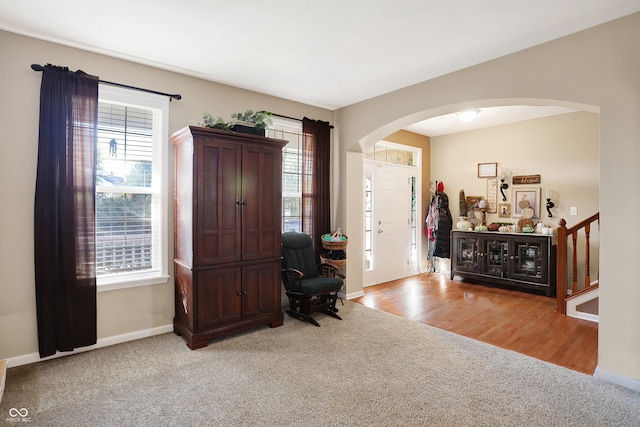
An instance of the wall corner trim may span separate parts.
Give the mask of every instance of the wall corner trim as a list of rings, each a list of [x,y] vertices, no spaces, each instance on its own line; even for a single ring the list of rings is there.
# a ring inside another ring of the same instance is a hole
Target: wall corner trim
[[[606,371],[598,367],[596,367],[594,374],[595,378],[609,382],[618,385],[622,386],[635,391],[640,392],[640,380],[633,378],[624,376],[614,373]]]

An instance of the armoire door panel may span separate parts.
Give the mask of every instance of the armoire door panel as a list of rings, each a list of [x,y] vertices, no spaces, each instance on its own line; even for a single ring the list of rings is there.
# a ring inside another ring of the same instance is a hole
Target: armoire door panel
[[[201,331],[240,321],[242,317],[241,284],[241,270],[237,268],[223,268],[196,272],[197,290],[198,322],[198,330]]]
[[[255,317],[269,314],[281,311],[280,293],[274,288],[273,283],[280,281],[281,269],[281,261],[276,261],[269,263],[262,263],[243,267],[243,316],[248,317]]]
[[[242,183],[243,199],[248,202],[243,208],[242,216],[243,226],[243,259],[251,260],[280,255],[281,215],[281,200],[282,196],[280,179],[271,179],[267,177],[280,177],[282,172],[281,151],[267,150],[260,147],[251,147],[243,154],[243,178]]]
[[[198,147],[198,169],[200,177],[196,182],[201,185],[198,189],[199,198],[197,197],[199,226],[196,231],[200,238],[193,239],[201,245],[197,249],[196,265],[208,265],[214,263],[232,262],[240,259],[241,213],[241,207],[237,202],[241,199],[240,184],[237,178],[241,159],[241,152],[239,146],[221,144],[219,145],[203,144]]]

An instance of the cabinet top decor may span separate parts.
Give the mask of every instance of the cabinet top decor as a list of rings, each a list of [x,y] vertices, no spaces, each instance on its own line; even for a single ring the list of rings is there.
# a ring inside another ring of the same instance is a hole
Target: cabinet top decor
[[[263,130],[273,127],[273,116],[272,112],[262,111],[253,112],[250,108],[243,113],[235,113],[231,114],[232,120],[227,122],[220,117],[214,117],[208,113],[203,113],[203,121],[199,123],[200,126],[221,129],[230,129],[235,125],[241,125],[254,127],[257,129]]]

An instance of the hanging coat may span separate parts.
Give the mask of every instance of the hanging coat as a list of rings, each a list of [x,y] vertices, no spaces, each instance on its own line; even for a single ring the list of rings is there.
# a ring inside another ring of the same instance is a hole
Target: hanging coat
[[[437,228],[435,234],[435,244],[433,256],[444,258],[450,258],[450,236],[452,228],[452,217],[449,208],[449,200],[446,193],[438,193],[439,203]]]
[[[431,199],[429,210],[427,216],[425,220],[425,234],[431,242],[435,241],[435,233],[437,228],[438,216],[438,199],[436,194]]]

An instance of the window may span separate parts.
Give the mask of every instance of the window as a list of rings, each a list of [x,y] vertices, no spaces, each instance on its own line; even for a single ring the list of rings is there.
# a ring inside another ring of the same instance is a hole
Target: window
[[[373,171],[365,171],[365,271],[370,271],[374,269],[373,260]]]
[[[410,148],[382,140],[378,142],[365,153],[365,159],[394,164],[410,166],[414,167],[419,166],[418,157],[418,152]]]
[[[302,196],[302,152],[303,146],[302,123],[288,120],[274,120],[274,129],[267,129],[267,136],[274,138],[290,141],[283,149],[283,157],[282,202],[282,231],[302,231],[302,212],[301,208]]]
[[[166,282],[168,278],[167,267],[167,177],[168,98],[138,91],[100,85],[99,94],[96,164],[96,269],[99,291]]]
[[[411,186],[411,217],[410,221],[411,231],[411,243],[410,262],[413,263],[417,262],[418,252],[418,237],[419,233],[418,226],[418,218],[417,195],[417,185],[418,185],[416,176],[410,176]]]

